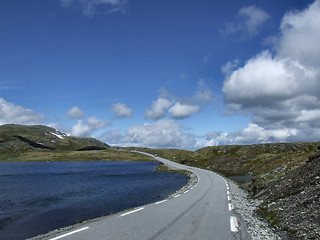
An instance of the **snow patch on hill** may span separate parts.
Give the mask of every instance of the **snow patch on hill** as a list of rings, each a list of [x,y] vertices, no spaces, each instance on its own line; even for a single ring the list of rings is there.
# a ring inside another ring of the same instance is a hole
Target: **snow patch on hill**
[[[51,132],[49,133],[59,138],[60,139],[64,139],[64,136],[56,133]]]

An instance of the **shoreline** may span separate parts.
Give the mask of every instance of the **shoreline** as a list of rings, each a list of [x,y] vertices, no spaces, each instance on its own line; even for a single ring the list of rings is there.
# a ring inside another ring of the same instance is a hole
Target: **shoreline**
[[[147,204],[134,207],[125,209],[119,212],[114,213],[96,218],[90,219],[85,220],[75,224],[56,229],[53,230],[47,233],[38,235],[31,238],[27,238],[26,240],[35,240],[46,239],[50,239],[60,233],[67,231],[71,231],[87,224],[88,224],[105,219],[112,216],[121,214],[141,207],[156,203],[156,202],[164,200],[167,200],[173,197],[182,193],[196,185],[198,181],[198,177],[192,172],[188,170],[183,170],[186,172],[183,174],[187,175],[188,179],[188,180],[187,184],[172,194],[169,194],[166,198],[153,202],[151,202]],[[177,168],[170,166],[167,165],[155,159],[155,161],[159,162],[163,164],[168,167],[168,172],[172,171],[173,174],[176,169],[177,171]],[[181,174],[183,173],[178,172]]]

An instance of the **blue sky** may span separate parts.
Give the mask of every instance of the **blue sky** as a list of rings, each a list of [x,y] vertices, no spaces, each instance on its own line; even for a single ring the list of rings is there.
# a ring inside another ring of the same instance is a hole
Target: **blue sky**
[[[222,1],[200,0],[159,1],[117,0],[1,0],[0,5],[0,124],[12,123],[23,124],[42,124],[54,127],[66,133],[77,136],[93,136],[112,145],[123,146],[137,146],[194,149],[212,145],[275,142],[318,141],[320,134],[320,45],[320,0],[245,1],[227,0]]]

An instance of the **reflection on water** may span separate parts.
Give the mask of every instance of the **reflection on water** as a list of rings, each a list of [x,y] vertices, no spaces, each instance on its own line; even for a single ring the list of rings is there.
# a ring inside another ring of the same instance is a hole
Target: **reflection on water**
[[[0,239],[23,239],[47,232],[57,228],[74,224],[81,221],[106,215],[159,200],[174,192],[188,182],[185,175],[153,171],[160,164],[156,162],[125,162],[111,161],[109,162],[62,162],[12,163],[0,163]]]
[[[236,182],[242,187],[247,189],[250,184],[251,184],[253,179],[254,179],[254,176],[244,176],[239,175],[235,176],[229,176],[228,178]]]

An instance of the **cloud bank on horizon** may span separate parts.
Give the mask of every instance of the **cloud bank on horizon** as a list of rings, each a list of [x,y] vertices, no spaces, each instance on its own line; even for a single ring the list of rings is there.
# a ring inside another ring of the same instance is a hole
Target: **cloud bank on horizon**
[[[144,94],[133,89],[127,90],[134,92],[132,99],[119,95],[121,100],[107,100],[108,108],[92,113],[96,106],[87,109],[85,103],[70,102],[62,108],[64,116],[53,117],[48,114],[38,113],[36,108],[30,109],[0,97],[0,124],[12,123],[23,124],[47,124],[74,136],[93,136],[112,145],[123,146],[138,146],[158,148],[171,148],[194,149],[214,145],[267,143],[274,142],[319,141],[320,135],[320,9],[320,0],[315,0],[303,9],[297,10],[288,9],[282,17],[277,31],[274,31],[272,36],[268,35],[259,40],[265,44],[247,59],[231,58],[219,66],[223,78],[220,84],[214,83],[214,88],[210,81],[214,82],[215,75],[205,78],[198,78],[195,86],[185,91],[189,94],[182,97],[170,90],[170,82],[164,87],[158,90],[158,96],[152,99],[144,98]],[[239,40],[238,44],[255,39],[272,18],[272,14],[254,4],[238,8],[234,20],[224,22],[218,30],[221,38],[226,39],[237,35]],[[74,8],[81,8],[84,17],[93,18],[98,15],[130,14],[130,8],[136,3],[122,0],[61,0],[60,4],[63,9]],[[230,131],[215,129],[215,121],[223,121],[231,116],[239,118],[245,117],[249,119],[247,126]],[[199,62],[207,67],[215,56],[212,52],[208,51]],[[176,88],[184,88],[183,84],[188,80],[189,76],[184,74]],[[212,117],[212,126],[206,125],[210,112],[219,112]],[[133,98],[141,98],[140,107],[136,109]],[[201,125],[207,129],[205,133],[194,130]],[[108,120],[100,111],[111,113]],[[2,89],[0,84],[0,91],[17,91],[13,89]],[[7,87],[8,82],[0,79]]]

